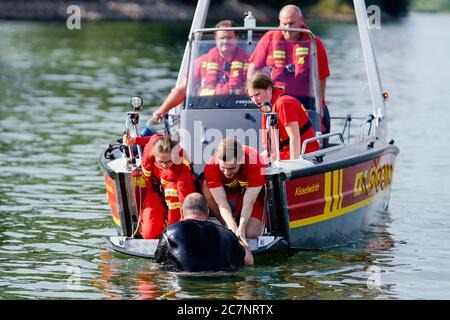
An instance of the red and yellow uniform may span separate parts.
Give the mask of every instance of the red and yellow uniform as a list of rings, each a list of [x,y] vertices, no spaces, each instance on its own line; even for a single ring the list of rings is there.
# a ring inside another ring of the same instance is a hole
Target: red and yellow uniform
[[[265,176],[263,175],[266,165],[262,157],[254,148],[244,145],[243,148],[244,160],[239,170],[234,177],[230,179],[225,177],[223,173],[220,169],[217,157],[214,154],[205,166],[204,173],[206,182],[209,189],[220,187],[224,188],[233,211],[233,215],[236,217],[240,214],[243,202],[243,196],[247,188],[263,186],[266,181]],[[252,217],[262,221],[264,204],[264,192],[261,192],[253,206]]]
[[[285,41],[281,31],[272,30],[268,32],[262,37],[250,58],[249,61],[254,64],[256,68],[261,69],[267,66],[271,68],[271,73],[270,75],[276,86],[283,87],[287,94],[295,97],[302,96],[311,96],[311,91],[309,78],[310,68],[310,63],[309,58],[311,47],[310,37],[306,34],[302,34],[299,40],[294,42]],[[320,38],[315,37],[317,48],[317,53],[319,80],[325,80],[330,74],[327,55],[325,48]],[[286,66],[293,65],[293,70],[290,72],[286,72]],[[322,105],[325,106],[325,98],[323,97]],[[309,29],[305,24],[302,28]]]
[[[248,62],[248,56],[244,49],[236,48],[234,57],[229,61],[227,61],[221,57],[217,48],[212,48],[208,53],[200,57],[196,61],[194,70],[194,80],[196,84],[200,84],[199,95],[203,96],[239,94],[245,94],[245,84],[247,76]]]
[[[168,169],[163,169],[157,166],[152,151],[154,144],[162,135],[154,135],[150,138],[144,137],[136,139],[138,144],[148,142],[145,147],[142,162],[142,171],[146,182],[147,190],[143,205],[143,209],[140,220],[140,232],[144,239],[156,239],[160,237],[165,227],[181,220],[181,216],[180,209],[185,197],[196,190],[190,166],[187,160],[175,161]],[[179,155],[182,160],[182,149]]]
[[[289,143],[289,137],[286,131],[286,125],[290,122],[297,121],[300,132],[300,148],[301,148],[303,141],[316,136],[313,128],[309,119],[308,113],[298,100],[284,93],[284,91],[278,88],[274,88],[271,103],[273,106],[273,112],[276,112],[278,116],[278,124],[280,144],[280,160],[290,160]],[[319,150],[319,142],[315,141],[308,144],[305,151],[307,153]],[[262,113],[262,127],[264,131],[266,128],[266,121],[267,117],[265,113]],[[267,143],[265,135],[263,135],[263,144],[267,149]]]

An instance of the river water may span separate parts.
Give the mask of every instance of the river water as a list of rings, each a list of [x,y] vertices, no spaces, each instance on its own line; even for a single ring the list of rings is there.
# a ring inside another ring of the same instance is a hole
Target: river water
[[[185,24],[123,23],[82,23],[82,30],[68,31],[64,23],[0,22],[0,299],[184,299],[188,298],[225,299],[450,299],[450,254],[447,247],[450,242],[450,189],[447,185],[450,178],[448,142],[450,117],[448,113],[450,71],[448,31],[450,27],[450,15],[412,14],[407,18],[394,22],[383,22],[374,34],[383,84],[389,94],[389,134],[400,148],[394,179],[389,209],[360,242],[348,246],[322,250],[292,251],[257,256],[255,266],[244,268],[231,276],[199,277],[163,272],[151,261],[113,253],[103,242],[102,237],[115,234],[98,160],[101,151],[123,130],[130,97],[138,93],[144,98],[145,108],[142,117],[145,121],[174,85],[189,26]],[[332,75],[328,82],[327,99],[332,115],[365,115],[369,114],[367,87],[360,86],[362,65],[351,61],[360,56],[355,25],[334,23],[311,23],[311,27],[324,40],[329,56]]]

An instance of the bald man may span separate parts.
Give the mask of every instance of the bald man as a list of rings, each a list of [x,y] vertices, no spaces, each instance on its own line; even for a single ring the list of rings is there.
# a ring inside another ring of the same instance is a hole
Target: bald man
[[[250,62],[247,74],[247,80],[251,79],[254,74],[262,71],[265,67],[269,67],[270,72],[270,76],[274,82],[275,86],[282,87],[288,95],[293,96],[303,104],[306,109],[314,109],[311,97],[311,90],[309,82],[309,52],[310,48],[308,42],[310,38],[305,33],[290,31],[279,31],[273,30],[267,32],[260,40],[249,60]],[[328,64],[328,60],[325,48],[319,37],[314,37],[317,47],[317,51],[318,69],[324,119],[322,119],[322,126],[321,130],[324,134],[329,132],[329,116],[325,101],[325,96],[326,80],[330,73]],[[299,7],[295,5],[286,5],[281,10],[279,14],[279,26],[282,28],[297,28],[310,29],[304,22],[303,16]]]
[[[240,267],[253,264],[253,257],[249,246],[245,239],[240,239],[230,230],[222,226],[208,220],[208,204],[205,198],[200,193],[191,193],[185,199],[181,211],[184,220],[177,223],[173,224],[166,229],[160,239],[155,255],[156,262],[163,264],[164,269],[171,271],[186,271],[190,272],[213,271],[234,271]]]

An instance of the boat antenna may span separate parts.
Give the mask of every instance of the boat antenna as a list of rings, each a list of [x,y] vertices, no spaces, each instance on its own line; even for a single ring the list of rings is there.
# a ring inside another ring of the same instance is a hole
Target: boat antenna
[[[385,102],[387,94],[383,93],[379,72],[372,40],[370,32],[370,28],[367,13],[366,5],[364,0],[353,0],[357,22],[367,75],[373,110],[372,114],[375,115],[376,124],[375,129],[375,137],[381,141],[385,141],[387,132],[386,121],[383,121],[387,114]]]

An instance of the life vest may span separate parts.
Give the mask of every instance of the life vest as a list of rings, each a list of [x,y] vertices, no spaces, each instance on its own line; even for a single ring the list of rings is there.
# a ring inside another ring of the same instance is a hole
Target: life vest
[[[201,64],[201,77],[202,81],[199,95],[202,96],[221,95],[238,94],[242,94],[247,76],[248,62],[248,56],[244,50],[240,48],[236,48],[235,54],[230,64],[221,57],[217,48],[213,48],[208,53],[205,59]]]
[[[279,88],[274,88],[272,101],[273,107],[273,112],[277,112],[281,97],[287,96],[294,100],[299,107],[299,111],[303,114],[300,118],[299,122],[300,144],[301,148],[303,141],[310,138],[315,137],[314,129],[310,120],[307,112],[301,103],[296,99],[288,95]],[[290,137],[280,137],[279,146],[279,152],[289,150]],[[318,142],[315,141],[308,144],[305,153],[307,153],[319,150],[320,146]],[[264,113],[262,121],[264,131],[266,128],[266,116]],[[265,136],[263,136],[263,144],[267,143]]]
[[[271,77],[277,86],[278,85],[284,86],[286,72],[294,72],[295,79],[301,76],[308,76],[307,72],[309,71],[309,59],[310,41],[303,41],[294,44],[292,52],[286,52],[286,42],[281,31],[272,31],[272,50],[267,57],[266,63],[271,69]],[[287,65],[287,54],[293,55],[291,61],[294,63]]]
[[[181,195],[177,189],[177,183],[179,179],[184,180],[191,177],[190,174],[190,163],[185,159],[183,159],[181,164],[174,163],[169,169],[163,169],[156,166],[154,155],[144,156],[142,171],[148,188],[152,188],[164,199],[169,211],[175,210],[179,211],[181,207],[181,202],[179,201],[187,195]],[[148,150],[145,152],[149,152],[158,139],[163,136],[159,135],[149,141]],[[183,170],[187,170],[189,177],[183,176]],[[183,151],[181,148],[178,156],[183,157]]]

